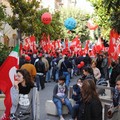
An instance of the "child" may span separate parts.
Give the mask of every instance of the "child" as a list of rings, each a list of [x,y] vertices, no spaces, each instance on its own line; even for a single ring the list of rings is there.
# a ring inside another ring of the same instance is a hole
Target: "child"
[[[53,92],[53,102],[55,103],[59,117],[60,117],[60,120],[64,120],[63,116],[62,115],[62,106],[63,104],[67,106],[69,110],[70,114],[72,114],[72,106],[68,98],[68,89],[66,85],[65,84],[65,77],[64,76],[60,76],[59,81],[58,79],[58,83],[59,84],[55,85]]]

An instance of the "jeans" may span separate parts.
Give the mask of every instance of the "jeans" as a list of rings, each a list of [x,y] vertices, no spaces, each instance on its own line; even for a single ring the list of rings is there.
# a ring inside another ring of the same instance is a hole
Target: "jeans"
[[[46,80],[47,82],[50,81],[50,77],[51,79],[50,74],[50,70],[48,70],[46,74]]]
[[[52,73],[53,71],[53,78],[56,83],[59,79],[59,69],[54,69],[54,67]]]
[[[59,116],[63,115],[62,114],[62,106],[63,104],[60,99],[56,98],[53,98],[53,102],[55,103],[57,109],[58,115]],[[72,106],[68,98],[65,98],[64,100],[65,102],[64,103],[67,107],[69,111],[69,112],[72,116]]]
[[[67,87],[69,87],[70,81],[70,73],[68,72],[63,72],[63,76],[64,75],[66,79],[65,83]]]
[[[37,89],[39,91],[40,87],[40,85],[42,90],[45,86],[44,85],[44,79],[43,75],[36,75],[36,79],[35,77]]]
[[[78,118],[79,110],[79,104],[75,104],[73,107],[73,111],[72,116],[73,119]]]

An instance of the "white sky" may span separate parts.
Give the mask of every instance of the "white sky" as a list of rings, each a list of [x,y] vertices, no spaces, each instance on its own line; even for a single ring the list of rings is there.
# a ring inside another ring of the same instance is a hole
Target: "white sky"
[[[77,7],[90,13],[93,13],[94,10],[90,3],[91,2],[89,2],[86,0],[76,0],[77,3],[76,6]],[[51,6],[50,7],[50,8],[54,8],[54,1],[56,0],[42,0],[42,2],[44,6],[45,7]],[[65,6],[68,7],[69,5],[69,0],[62,0],[62,3],[64,3],[64,8]],[[72,0],[73,3],[75,0]]]
[[[78,7],[83,10],[85,10],[90,13],[93,13],[94,12],[94,8],[92,7],[91,3],[85,0],[76,0],[78,4],[77,3],[77,7]]]

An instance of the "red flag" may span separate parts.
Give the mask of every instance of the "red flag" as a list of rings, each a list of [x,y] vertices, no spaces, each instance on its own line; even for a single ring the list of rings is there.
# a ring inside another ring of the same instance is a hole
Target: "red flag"
[[[26,50],[30,50],[31,48],[32,51],[36,50],[36,40],[35,36],[31,36],[26,38],[25,37],[23,44],[23,48]]]
[[[80,42],[80,41],[77,35],[72,41],[70,46],[78,46]]]
[[[16,70],[18,67],[18,59],[19,61],[18,54],[18,46],[16,46],[13,51],[12,51],[8,57],[5,61],[0,68],[0,91],[1,89],[4,94],[5,94],[5,98],[4,103],[6,109],[3,116],[0,118],[2,120],[9,120],[10,111],[11,105],[10,88],[11,88],[12,84],[14,81],[14,76],[16,72]]]
[[[68,39],[65,39],[65,48],[68,48]]]
[[[109,49],[109,55],[115,60],[119,59],[118,58],[119,53],[120,54],[119,48],[120,44],[120,34],[117,33],[113,30],[110,31],[110,36]]]
[[[90,41],[88,40],[87,39],[84,50],[87,55],[89,49],[89,45]]]

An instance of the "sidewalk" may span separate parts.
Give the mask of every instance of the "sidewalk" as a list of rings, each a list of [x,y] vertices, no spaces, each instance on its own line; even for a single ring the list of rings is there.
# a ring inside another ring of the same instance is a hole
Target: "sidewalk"
[[[47,83],[46,82],[45,89],[41,90],[40,91],[40,120],[59,120],[59,117],[57,116],[47,115],[45,109],[45,104],[46,100],[48,100],[52,99],[53,91],[54,86],[57,84],[58,83],[56,83],[52,81],[53,82]],[[71,86],[76,83],[76,82],[79,77],[80,76],[73,76],[75,77],[71,79],[70,86]],[[69,120],[70,119],[70,115],[66,115],[64,116],[65,120]]]

